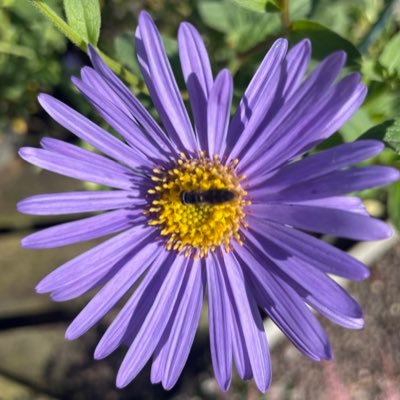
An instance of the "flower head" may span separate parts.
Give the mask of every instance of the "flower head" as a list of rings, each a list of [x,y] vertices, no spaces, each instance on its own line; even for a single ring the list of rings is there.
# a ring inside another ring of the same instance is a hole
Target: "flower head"
[[[179,92],[159,34],[150,16],[142,11],[136,33],[137,56],[148,89],[162,124],[162,128],[90,47],[93,68],[85,67],[73,83],[122,139],[116,138],[55,98],[44,94],[39,97],[40,104],[56,121],[103,154],[98,154],[55,139],[43,138],[41,149],[22,148],[20,156],[34,165],[66,176],[107,186],[115,190],[48,194],[34,196],[19,202],[18,209],[24,213],[47,215],[107,211],[43,230],[22,240],[23,247],[51,248],[116,234],[105,241],[61,266],[42,280],[37,287],[38,293],[49,293],[56,302],[73,299],[98,286],[102,287],[71,324],[66,333],[67,339],[76,339],[92,327],[138,282],[136,289],[108,328],[95,350],[95,358],[102,359],[124,343],[129,347],[117,377],[117,386],[126,387],[152,357],[151,381],[169,389],[176,383],[188,356],[199,320],[205,289],[208,298],[211,354],[215,376],[221,388],[226,390],[231,382],[233,360],[240,377],[254,380],[262,392],[270,386],[271,372],[268,348],[259,309],[263,310],[282,330],[298,349],[314,360],[329,359],[333,355],[326,335],[307,305],[338,324],[350,328],[362,328],[363,318],[359,305],[327,275],[332,274],[359,281],[369,276],[366,267],[348,255],[304,231],[330,234],[358,240],[382,239],[390,236],[391,230],[384,223],[369,216],[358,198],[342,195],[399,179],[398,170],[378,166],[347,168],[380,152],[384,145],[372,140],[345,144],[305,156],[316,145],[334,133],[358,109],[367,92],[357,73],[337,80],[345,61],[344,52],[337,52],[326,58],[305,78],[311,52],[309,40],[303,40],[287,52],[287,41],[281,38],[273,44],[246,90],[235,114],[230,118],[233,88],[233,80],[228,70],[221,71],[214,79],[205,47],[198,32],[186,22],[179,29],[179,55],[191,105],[191,120]]]

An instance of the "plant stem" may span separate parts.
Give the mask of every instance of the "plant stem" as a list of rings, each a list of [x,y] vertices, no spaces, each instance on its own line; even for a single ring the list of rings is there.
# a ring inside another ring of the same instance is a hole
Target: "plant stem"
[[[289,31],[290,23],[289,4],[289,0],[282,0],[280,1],[281,7],[281,18],[282,26],[284,31],[287,32]]]

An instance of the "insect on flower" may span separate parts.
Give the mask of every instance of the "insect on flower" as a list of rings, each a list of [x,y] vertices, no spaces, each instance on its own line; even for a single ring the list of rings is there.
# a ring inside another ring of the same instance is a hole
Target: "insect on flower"
[[[204,204],[208,204],[213,205],[225,203],[232,201],[235,197],[235,192],[227,189],[208,189],[210,190],[201,191],[197,190],[191,191],[185,191],[181,192],[180,196],[182,203],[187,204],[199,205]]]
[[[263,393],[271,383],[271,368],[268,348],[259,309],[263,310],[304,354],[315,360],[330,359],[333,354],[327,337],[308,305],[342,327],[357,329],[363,326],[362,311],[357,303],[327,275],[332,274],[353,280],[363,280],[369,275],[366,267],[350,256],[305,232],[335,235],[357,240],[375,240],[391,236],[391,229],[381,221],[371,218],[358,198],[343,194],[389,183],[399,178],[398,171],[384,166],[348,167],[380,152],[384,145],[372,140],[344,144],[304,157],[312,148],[330,136],[347,121],[360,106],[367,91],[356,72],[338,80],[345,61],[344,52],[333,53],[306,76],[311,50],[309,40],[303,40],[288,51],[286,39],[279,39],[271,47],[250,83],[234,115],[230,118],[234,79],[226,68],[214,77],[205,47],[198,32],[189,23],[181,23],[178,36],[180,60],[191,104],[191,119],[183,103],[159,34],[149,14],[141,12],[136,33],[136,51],[143,76],[162,124],[158,124],[138,100],[111,71],[92,47],[89,54],[94,68],[84,67],[73,83],[122,139],[116,138],[62,102],[46,94],[39,95],[39,103],[57,122],[103,154],[97,154],[55,139],[43,138],[40,148],[21,148],[20,156],[34,165],[66,176],[107,186],[116,190],[46,194],[30,197],[19,203],[18,208],[22,213],[46,215],[106,211],[95,215],[42,230],[23,239],[22,246],[32,248],[48,248],[67,245],[114,234],[111,238],[64,264],[44,278],[37,286],[37,293],[50,293],[54,300],[63,301],[76,298],[96,287],[102,286],[67,329],[66,338],[75,340],[96,324],[138,282],[138,286],[101,338],[93,355],[100,360],[125,343],[129,346],[117,376],[117,386],[123,387],[130,383],[152,357],[151,381],[169,389],[175,384],[183,369],[195,336],[205,293],[208,299],[211,356],[216,379],[223,390],[228,390],[231,381],[233,360],[240,378],[253,379]]]

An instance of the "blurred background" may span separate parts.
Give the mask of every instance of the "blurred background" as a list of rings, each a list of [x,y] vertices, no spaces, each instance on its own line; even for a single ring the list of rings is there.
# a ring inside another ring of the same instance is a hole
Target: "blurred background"
[[[349,285],[348,289],[363,304],[367,327],[361,331],[346,331],[322,320],[332,340],[336,360],[329,363],[315,363],[308,360],[266,323],[272,346],[273,370],[273,386],[266,396],[262,396],[251,382],[243,382],[235,375],[229,393],[221,393],[214,381],[209,351],[206,305],[189,360],[175,388],[168,392],[150,384],[147,367],[126,390],[115,390],[114,379],[124,351],[117,352],[104,361],[92,361],[93,350],[112,315],[76,342],[64,341],[64,330],[89,297],[65,303],[53,303],[45,296],[35,295],[34,288],[37,282],[57,266],[92,246],[93,242],[52,250],[30,251],[19,247],[20,239],[32,231],[61,222],[61,217],[41,218],[18,214],[15,209],[16,202],[29,195],[96,188],[93,184],[79,182],[34,168],[18,159],[17,150],[24,145],[38,145],[42,136],[56,137],[85,147],[73,136],[53,122],[40,108],[36,99],[39,92],[51,93],[101,125],[107,127],[71,85],[69,76],[79,74],[79,69],[89,63],[85,51],[88,41],[98,46],[108,58],[110,64],[155,116],[136,63],[132,37],[140,10],[147,9],[156,20],[184,97],[187,97],[180,70],[175,37],[180,21],[190,21],[199,29],[206,43],[215,73],[226,65],[234,75],[236,104],[272,41],[285,35],[292,44],[307,36],[313,42],[313,65],[334,50],[343,48],[348,54],[347,71],[360,71],[369,91],[367,99],[357,114],[322,147],[355,140],[362,136],[382,138],[388,146],[384,152],[368,162],[399,167],[400,137],[400,68],[400,2],[379,0],[330,1],[326,0],[127,0],[101,1],[97,25],[102,29],[91,37],[81,36],[79,20],[72,12],[78,1],[43,0],[0,0],[0,340],[0,400],[41,399],[261,399],[400,400],[400,246],[397,236],[385,243],[362,245],[346,241],[335,241],[336,245],[362,259],[372,267],[371,277],[367,282]],[[387,220],[400,229],[400,183],[384,188],[359,193],[372,216]]]

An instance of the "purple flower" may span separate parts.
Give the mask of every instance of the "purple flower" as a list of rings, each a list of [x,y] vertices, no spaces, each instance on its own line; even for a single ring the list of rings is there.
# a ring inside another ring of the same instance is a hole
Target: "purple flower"
[[[353,329],[363,327],[362,311],[357,303],[327,275],[332,274],[353,280],[363,280],[369,275],[366,267],[348,255],[303,231],[335,235],[357,240],[375,240],[389,237],[392,231],[384,223],[369,216],[359,199],[344,194],[398,180],[398,170],[380,166],[347,168],[380,152],[384,148],[380,142],[370,140],[340,145],[302,158],[306,153],[341,127],[358,109],[367,92],[357,73],[338,79],[345,62],[345,53],[337,52],[326,58],[304,79],[310,58],[310,42],[303,40],[287,52],[287,41],[281,38],[273,44],[249,85],[230,122],[233,81],[228,69],[222,70],[214,79],[205,47],[198,32],[186,22],[179,29],[179,54],[190,101],[193,125],[182,100],[158,32],[150,16],[142,11],[136,33],[137,56],[147,86],[162,123],[163,129],[91,48],[90,55],[94,68],[84,67],[73,83],[122,139],[116,138],[55,98],[44,94],[39,97],[40,104],[56,121],[103,154],[98,154],[55,139],[43,138],[41,149],[22,148],[20,157],[37,166],[66,176],[107,186],[116,190],[48,194],[33,196],[18,203],[18,210],[24,213],[44,215],[107,211],[103,213],[42,230],[23,239],[22,246],[30,248],[51,248],[117,234],[61,266],[42,280],[37,287],[37,293],[50,293],[55,302],[73,299],[97,287],[102,287],[71,324],[66,333],[66,339],[76,339],[92,327],[138,282],[137,288],[108,328],[95,350],[95,359],[102,359],[125,343],[128,349],[117,376],[117,385],[122,388],[131,382],[152,356],[151,381],[170,389],[176,382],[187,359],[199,320],[204,294],[207,288],[212,363],[217,381],[224,391],[231,383],[233,359],[240,378],[253,379],[263,393],[270,387],[271,371],[268,347],[259,310],[263,310],[282,330],[298,349],[314,360],[329,359],[333,356],[326,334],[307,305],[339,325]]]

